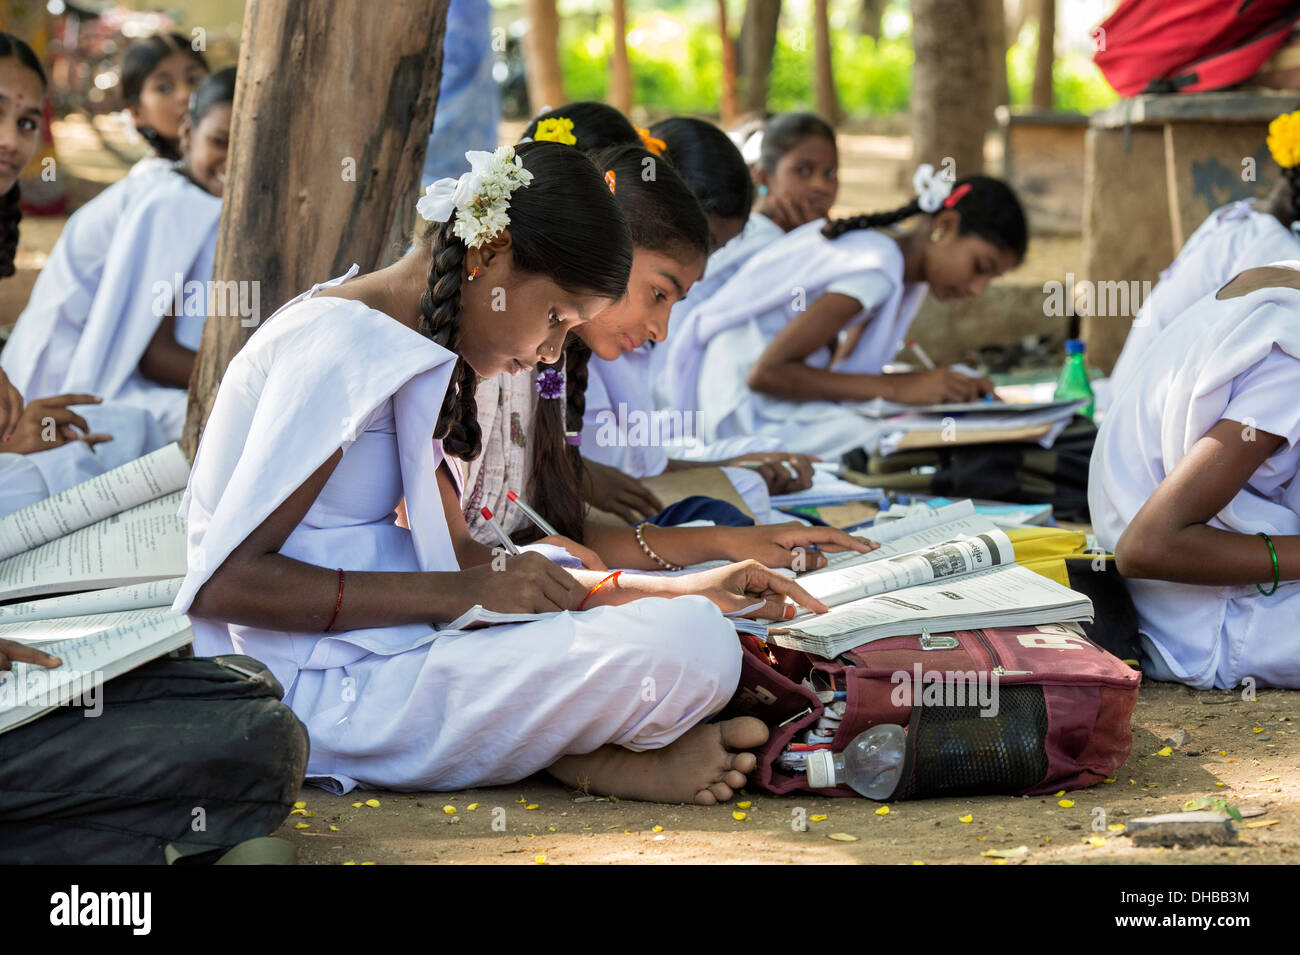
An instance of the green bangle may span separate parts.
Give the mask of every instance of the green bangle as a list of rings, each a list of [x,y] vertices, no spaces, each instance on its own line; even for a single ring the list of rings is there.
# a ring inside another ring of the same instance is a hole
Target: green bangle
[[[1263,596],[1270,596],[1277,590],[1280,576],[1278,558],[1272,541],[1268,534],[1261,532],[1257,532],[1257,536],[1264,538],[1269,548],[1272,557],[1273,569],[1273,586],[1271,590],[1265,591],[1261,585],[1255,584]]]

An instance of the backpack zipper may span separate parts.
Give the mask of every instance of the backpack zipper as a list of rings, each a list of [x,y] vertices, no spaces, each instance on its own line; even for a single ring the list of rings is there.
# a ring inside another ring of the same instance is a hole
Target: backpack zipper
[[[1033,670],[1007,670],[1003,666],[1000,658],[990,641],[986,639],[982,630],[976,628],[973,632],[988,653],[993,664],[991,672],[1001,677],[1008,675],[1031,675]]]

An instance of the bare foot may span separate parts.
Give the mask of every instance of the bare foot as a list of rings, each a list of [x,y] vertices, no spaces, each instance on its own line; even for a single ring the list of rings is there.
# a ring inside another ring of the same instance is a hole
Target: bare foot
[[[615,745],[607,745],[589,754],[564,757],[548,769],[553,776],[569,785],[586,791],[656,802],[694,802],[701,805],[710,805],[729,800],[745,782],[745,775],[756,767],[757,759],[751,752],[735,752],[761,745],[768,737],[767,726],[753,717],[740,717],[718,723],[696,725],[666,748],[637,753]]]

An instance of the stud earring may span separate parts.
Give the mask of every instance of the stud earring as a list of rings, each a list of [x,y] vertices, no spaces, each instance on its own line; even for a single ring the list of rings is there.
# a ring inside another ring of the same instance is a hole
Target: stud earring
[[[931,242],[937,242],[941,239],[943,234],[942,230],[936,229],[931,232],[930,237]]]
[[[759,196],[767,196],[769,192],[768,186],[764,185],[759,185],[757,191]]]

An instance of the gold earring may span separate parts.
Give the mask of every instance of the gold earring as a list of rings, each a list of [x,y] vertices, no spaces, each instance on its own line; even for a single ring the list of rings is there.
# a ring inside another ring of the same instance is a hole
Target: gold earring
[[[937,242],[941,239],[943,234],[942,230],[936,229],[931,232],[930,237],[931,242]]]

